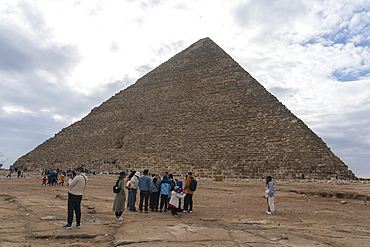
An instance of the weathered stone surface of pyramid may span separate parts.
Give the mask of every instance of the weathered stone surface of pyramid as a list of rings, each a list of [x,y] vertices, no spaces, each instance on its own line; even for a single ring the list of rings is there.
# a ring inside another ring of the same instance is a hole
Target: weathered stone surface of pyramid
[[[190,170],[201,176],[221,175],[259,178],[269,175],[279,178],[297,178],[302,172],[308,178],[328,178],[336,174],[343,178],[356,178],[341,160],[331,152],[325,143],[227,54],[209,38],[200,40],[170,59],[141,78],[135,83],[92,110],[86,117],[61,131],[15,162],[15,167],[47,168],[51,167],[67,169],[83,164],[89,169],[100,171],[113,171],[149,168],[153,172],[161,173],[165,171],[183,175]]]

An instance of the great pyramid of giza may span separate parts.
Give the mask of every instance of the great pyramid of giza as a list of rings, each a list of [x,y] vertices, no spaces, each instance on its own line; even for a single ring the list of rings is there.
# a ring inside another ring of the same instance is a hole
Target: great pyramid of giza
[[[52,168],[70,169],[82,165],[91,170],[113,172],[125,170],[149,168],[152,173],[161,173],[165,171],[181,175],[191,171],[200,176],[222,175],[228,177],[260,178],[270,174],[276,178],[296,178],[302,173],[308,178],[327,179],[337,174],[341,178],[351,179],[355,177],[345,164],[331,151],[323,141],[216,44],[209,37],[200,40],[145,75],[134,84],[118,93],[91,111],[86,117],[64,129],[15,162],[14,167],[29,167],[33,169]]]

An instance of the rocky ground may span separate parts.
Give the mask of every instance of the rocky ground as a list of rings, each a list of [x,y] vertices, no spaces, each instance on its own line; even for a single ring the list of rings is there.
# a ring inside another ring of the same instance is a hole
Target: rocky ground
[[[89,179],[82,203],[82,226],[79,230],[74,227],[70,230],[63,229],[67,216],[67,186],[41,186],[41,177],[34,174],[24,179],[0,177],[0,246],[119,246],[123,245],[136,246],[295,246],[370,246],[370,184],[365,182],[317,182],[299,180],[293,181],[274,181],[277,190],[275,215],[266,215],[266,200],[264,196],[264,180],[229,180],[225,181],[199,180],[197,190],[194,196],[194,213],[182,213],[177,217],[172,216],[169,212],[163,213],[150,212],[144,213],[124,211],[124,222],[117,222],[112,211],[114,196],[112,188],[117,176],[105,175],[88,175]]]

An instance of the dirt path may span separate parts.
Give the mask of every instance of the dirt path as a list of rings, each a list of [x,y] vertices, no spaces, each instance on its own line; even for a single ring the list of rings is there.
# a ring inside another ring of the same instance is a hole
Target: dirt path
[[[370,246],[370,205],[366,201],[370,196],[370,183],[353,183],[343,184],[313,183],[298,181],[276,181],[276,214],[271,216],[266,214],[266,201],[264,197],[264,182],[255,180],[245,181],[222,181],[200,180],[194,199],[194,213],[184,213],[174,218],[169,212],[159,213],[154,212],[142,213],[125,211],[123,215],[125,221],[117,222],[112,211],[114,196],[111,189],[117,177],[106,175],[90,176],[82,203],[82,227],[76,230],[74,221],[72,230],[63,229],[67,216],[67,188],[60,186],[41,186],[41,177],[30,177],[26,179],[0,178],[0,246],[49,246],[53,245],[70,246],[188,246]],[[95,210],[89,210],[87,206],[93,206]]]

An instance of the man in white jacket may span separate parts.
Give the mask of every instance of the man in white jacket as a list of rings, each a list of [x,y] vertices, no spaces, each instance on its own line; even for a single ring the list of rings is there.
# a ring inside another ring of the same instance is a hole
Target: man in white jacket
[[[76,228],[80,228],[81,214],[81,204],[83,192],[86,186],[87,181],[87,177],[86,176],[83,172],[83,168],[79,167],[76,171],[77,175],[73,180],[71,176],[68,176],[69,180],[68,181],[67,188],[69,189],[68,198],[68,223],[62,228],[70,229],[72,228],[73,214],[74,210],[75,211],[76,217]]]

